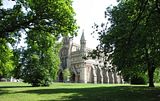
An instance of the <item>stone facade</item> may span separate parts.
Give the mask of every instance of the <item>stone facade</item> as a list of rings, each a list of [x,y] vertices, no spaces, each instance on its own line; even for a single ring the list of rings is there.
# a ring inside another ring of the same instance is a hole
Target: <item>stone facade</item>
[[[91,59],[85,60],[83,57],[87,56],[88,52],[92,51],[86,47],[86,42],[84,34],[84,32],[83,31],[80,41],[80,45],[78,45],[73,43],[72,38],[66,37],[63,38],[63,46],[60,51],[60,55],[61,63],[60,68],[58,74],[58,81],[63,82],[63,70],[67,68],[69,68],[69,69],[71,73],[70,82],[83,83],[123,83],[123,79],[114,69],[114,71],[108,68],[111,66],[109,64],[107,68],[105,68],[99,64],[97,59],[95,60]]]

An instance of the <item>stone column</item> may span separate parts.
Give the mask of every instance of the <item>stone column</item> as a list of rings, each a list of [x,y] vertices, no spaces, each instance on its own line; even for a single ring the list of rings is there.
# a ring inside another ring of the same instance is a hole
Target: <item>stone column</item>
[[[120,84],[121,82],[120,77],[117,73],[117,83]]]
[[[85,63],[83,63],[81,64],[80,77],[80,81],[83,83],[87,83],[87,68],[85,67]]]
[[[113,74],[111,70],[109,71],[108,72],[109,79],[109,83],[112,83],[110,84],[114,83],[113,80],[114,82],[113,78]]]
[[[110,82],[110,80],[108,70],[106,70],[106,76],[108,85]]]
[[[120,75],[121,83],[124,84],[124,79],[123,79],[122,75]]]
[[[114,84],[115,82],[114,71],[111,72],[112,76],[112,81],[113,79],[112,83]]]
[[[91,66],[93,70],[93,83],[96,84],[97,84],[97,78],[96,69],[94,65]]]
[[[98,67],[100,71],[100,83],[103,84],[103,74],[102,70],[100,66],[98,66]]]
[[[116,71],[114,73],[114,77],[115,79],[114,80],[117,85],[118,81],[118,75]]]

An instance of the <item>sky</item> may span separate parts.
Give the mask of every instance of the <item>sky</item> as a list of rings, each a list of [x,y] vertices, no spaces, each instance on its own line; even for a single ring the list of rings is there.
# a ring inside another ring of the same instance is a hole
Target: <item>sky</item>
[[[97,40],[97,36],[94,36],[94,39],[93,36],[90,34],[93,32],[93,28],[91,27],[95,24],[93,23],[100,24],[103,22],[106,22],[104,16],[104,11],[105,11],[107,7],[113,5],[111,6],[117,5],[117,0],[72,0],[74,1],[73,3],[73,7],[75,11],[76,15],[75,17],[77,21],[78,26],[80,26],[79,33],[78,31],[78,36],[74,38],[73,42],[77,43],[78,44],[81,42],[79,41],[83,30],[84,30],[84,32],[86,40],[86,44],[88,48],[92,48],[95,49],[99,42]]]
[[[104,11],[105,11],[107,7],[113,5],[111,6],[117,5],[117,0],[73,0],[73,7],[75,11],[76,15],[75,18],[77,21],[77,23],[80,28],[78,34],[78,36],[73,39],[73,42],[79,44],[80,44],[80,39],[83,29],[84,31],[86,42],[87,47],[90,48],[95,49],[99,42],[97,40],[97,36],[94,35],[94,39],[93,36],[90,34],[93,32],[93,28],[91,27],[95,24],[93,23],[100,24],[103,22],[106,22],[104,16]],[[12,6],[16,3],[11,0],[3,0],[3,4],[5,5],[5,8],[14,7]]]
[[[10,0],[2,0],[2,1],[4,8],[12,8],[15,3],[14,1]]]

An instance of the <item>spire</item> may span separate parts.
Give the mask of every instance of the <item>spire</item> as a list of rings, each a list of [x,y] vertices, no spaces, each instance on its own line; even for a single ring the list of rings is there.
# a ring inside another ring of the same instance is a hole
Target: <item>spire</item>
[[[84,30],[83,29],[81,38],[80,42],[81,46],[81,50],[84,52],[86,49],[86,42],[84,34]]]
[[[84,29],[82,32],[81,41],[86,41],[85,38],[84,33]]]

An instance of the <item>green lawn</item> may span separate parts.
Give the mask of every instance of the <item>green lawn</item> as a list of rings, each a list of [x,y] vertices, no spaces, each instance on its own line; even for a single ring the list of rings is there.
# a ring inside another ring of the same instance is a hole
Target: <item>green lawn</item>
[[[140,85],[142,86],[133,86],[125,84],[126,85],[121,85],[99,84],[79,84],[59,83],[55,83],[53,84],[49,87],[31,87],[30,85],[22,83],[12,83],[0,82],[0,101],[160,101],[160,85],[155,85],[158,87],[154,88],[149,88],[146,86]]]

